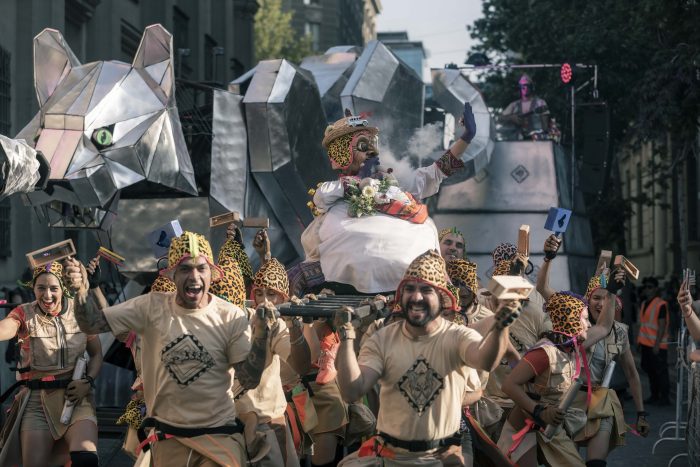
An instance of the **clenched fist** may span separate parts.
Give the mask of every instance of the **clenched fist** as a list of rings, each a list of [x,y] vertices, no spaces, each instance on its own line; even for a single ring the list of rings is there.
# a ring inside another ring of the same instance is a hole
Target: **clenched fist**
[[[503,329],[509,326],[519,317],[521,310],[521,306],[519,300],[510,300],[501,302],[495,316],[495,324],[498,329]]]
[[[89,286],[88,283],[88,276],[85,268],[80,261],[74,258],[66,258],[63,262],[63,278],[65,286],[76,294],[83,294],[87,292]]]

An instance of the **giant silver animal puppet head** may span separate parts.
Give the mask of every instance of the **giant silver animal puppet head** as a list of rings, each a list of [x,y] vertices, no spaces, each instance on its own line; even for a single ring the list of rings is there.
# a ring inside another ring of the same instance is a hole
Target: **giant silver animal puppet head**
[[[41,110],[16,138],[22,138],[45,155],[51,165],[50,184],[46,192],[36,192],[26,195],[33,206],[52,206],[63,219],[66,212],[95,211],[108,206],[121,190],[139,183],[140,190],[172,190],[197,195],[197,190],[192,163],[186,147],[176,108],[173,64],[172,35],[160,25],[151,25],[146,28],[132,64],[115,61],[100,61],[81,65],[59,31],[47,28],[34,38],[34,71],[36,94]],[[67,226],[65,222],[49,221],[50,225]]]

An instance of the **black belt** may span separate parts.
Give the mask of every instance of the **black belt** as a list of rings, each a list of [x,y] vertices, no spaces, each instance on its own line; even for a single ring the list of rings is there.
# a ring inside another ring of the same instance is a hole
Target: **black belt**
[[[9,398],[18,387],[25,386],[32,390],[49,389],[64,389],[70,384],[71,380],[67,379],[63,380],[53,380],[49,381],[35,380],[21,380],[16,382],[7,389],[0,397],[0,404]]]
[[[461,435],[457,433],[445,438],[434,440],[408,441],[398,439],[386,434],[382,432],[378,432],[378,435],[385,441],[393,446],[405,449],[411,452],[421,452],[447,446],[456,446],[461,445]]]
[[[187,438],[211,434],[230,434],[243,433],[243,426],[238,423],[231,425],[225,425],[213,427],[189,428],[176,427],[160,421],[151,417],[146,417],[141,424],[138,430],[144,430],[147,428],[153,428],[164,435],[171,435],[173,436]]]

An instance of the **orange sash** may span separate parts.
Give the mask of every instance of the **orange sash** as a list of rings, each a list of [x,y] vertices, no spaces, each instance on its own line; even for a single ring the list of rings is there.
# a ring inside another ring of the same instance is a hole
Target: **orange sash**
[[[427,206],[415,200],[415,198],[409,193],[405,191],[405,195],[409,198],[409,202],[405,203],[397,200],[392,200],[388,203],[384,204],[376,205],[376,210],[378,211],[413,223],[420,224],[424,223],[428,217],[428,211]]]

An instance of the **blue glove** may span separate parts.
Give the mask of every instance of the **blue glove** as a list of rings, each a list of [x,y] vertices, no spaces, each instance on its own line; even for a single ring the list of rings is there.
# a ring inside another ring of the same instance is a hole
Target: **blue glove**
[[[363,165],[359,170],[358,175],[360,178],[364,178],[372,176],[375,168],[379,165],[379,157],[371,157],[366,160]]]
[[[463,124],[465,128],[463,134],[459,137],[467,143],[470,143],[474,137],[476,133],[476,125],[473,112],[470,104],[467,101],[464,106],[464,110],[462,116]]]

